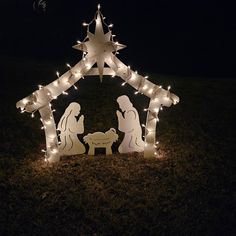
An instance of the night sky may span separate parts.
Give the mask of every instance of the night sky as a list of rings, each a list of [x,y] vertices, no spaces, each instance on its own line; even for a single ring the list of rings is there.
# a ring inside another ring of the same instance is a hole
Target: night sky
[[[101,10],[106,19],[107,23],[114,23],[113,33],[117,35],[117,41],[128,46],[121,51],[119,56],[124,63],[141,72],[147,72],[196,76],[223,77],[236,77],[236,21],[235,6],[228,4],[225,0],[218,4],[216,1],[198,0],[178,1],[174,0],[144,1],[130,1],[118,0],[114,1],[64,0],[0,0],[1,11],[0,44],[0,51],[1,57],[27,58],[40,61],[67,62],[73,64],[80,60],[81,52],[71,49],[77,40],[82,40],[86,34],[86,29],[81,25],[84,21],[89,22],[93,17],[99,2],[101,6]]]

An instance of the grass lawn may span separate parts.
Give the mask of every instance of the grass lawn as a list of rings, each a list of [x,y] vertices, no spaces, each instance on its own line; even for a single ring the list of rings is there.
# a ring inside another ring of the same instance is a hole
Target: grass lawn
[[[122,139],[122,133],[118,132],[120,139],[114,146],[114,156],[106,156],[101,153],[92,158],[86,155],[67,157],[57,164],[47,165],[40,150],[45,147],[44,133],[40,129],[41,125],[38,114],[34,120],[27,113],[21,114],[15,107],[15,102],[37,89],[36,84],[46,84],[56,78],[54,73],[55,65],[30,61],[21,61],[10,59],[3,64],[2,78],[1,105],[0,129],[2,136],[0,147],[0,235],[168,235],[236,235],[235,222],[236,205],[235,180],[235,150],[234,129],[236,101],[235,97],[236,79],[218,78],[196,78],[150,74],[150,79],[166,88],[170,83],[173,92],[181,98],[178,105],[163,109],[160,114],[160,121],[157,128],[157,138],[160,143],[157,159],[144,159],[142,153],[123,155],[117,153],[117,148]],[[112,127],[117,128],[116,111],[119,107],[115,100],[119,95],[127,94],[140,113],[140,119],[144,124],[146,115],[142,108],[148,107],[148,99],[140,95],[134,95],[132,89],[127,85],[123,87],[119,78],[106,77],[101,85],[98,77],[90,77],[78,82],[79,91],[70,90],[70,95],[61,97],[52,104],[57,110],[54,119],[58,122],[67,105],[72,101],[78,101],[81,105],[81,114],[85,115],[85,135],[90,132],[105,131]],[[67,70],[61,66],[60,71]]]

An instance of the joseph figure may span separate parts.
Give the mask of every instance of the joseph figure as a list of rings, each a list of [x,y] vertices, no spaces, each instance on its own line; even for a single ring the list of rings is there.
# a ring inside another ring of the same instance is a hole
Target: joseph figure
[[[140,124],[139,115],[137,111],[133,106],[127,95],[123,95],[119,97],[118,96],[117,101],[122,112],[122,114],[118,109],[116,112],[118,120],[118,128],[120,131],[125,133],[124,138],[119,147],[118,150],[121,153],[136,152],[140,152],[144,151],[144,142],[142,139],[142,129]]]

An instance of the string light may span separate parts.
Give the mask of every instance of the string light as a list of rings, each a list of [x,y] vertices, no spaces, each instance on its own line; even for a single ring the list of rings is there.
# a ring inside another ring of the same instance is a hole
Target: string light
[[[143,90],[145,90],[149,87],[146,85],[145,85],[143,86]]]
[[[153,91],[153,89],[150,89],[148,92],[150,95]]]
[[[69,63],[66,63],[66,66],[71,69],[71,67]]]

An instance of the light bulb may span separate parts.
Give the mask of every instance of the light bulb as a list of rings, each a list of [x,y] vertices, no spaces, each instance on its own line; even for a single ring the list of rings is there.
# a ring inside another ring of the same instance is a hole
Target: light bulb
[[[143,90],[146,90],[147,89],[147,85],[144,85],[143,88]]]
[[[150,95],[153,91],[153,89],[150,89],[148,92]]]

